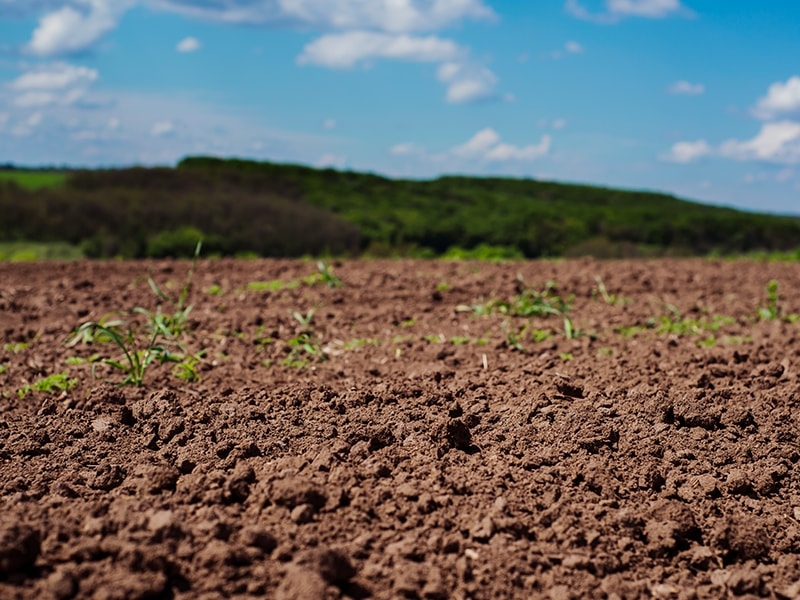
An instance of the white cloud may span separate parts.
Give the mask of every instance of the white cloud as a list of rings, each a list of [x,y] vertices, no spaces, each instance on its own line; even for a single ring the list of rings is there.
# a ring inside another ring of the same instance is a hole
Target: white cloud
[[[80,9],[68,4],[52,12],[45,14],[39,21],[38,27],[34,31],[31,39],[27,46],[27,51],[40,56],[54,56],[74,53],[86,50],[117,26],[118,20],[126,10],[132,6],[134,0],[81,0],[72,4],[82,7]]]
[[[151,130],[151,135],[154,137],[162,137],[173,134],[175,130],[174,124],[168,120],[163,120],[155,123]]]
[[[423,37],[363,31],[351,31],[346,33],[325,35],[307,45],[296,61],[300,64],[311,64],[331,68],[351,68],[360,63],[376,59],[388,59],[418,62],[439,62],[451,59],[463,53],[462,49],[453,41],[431,36]]]
[[[494,97],[498,79],[490,69],[469,60],[468,51],[452,41],[434,36],[418,36],[361,31],[352,31],[339,34],[328,34],[309,43],[297,59],[298,64],[312,64],[329,68],[352,68],[359,64],[368,64],[375,59],[383,59],[419,62],[441,62],[437,72],[437,79],[447,86],[446,100],[451,103],[467,103]]]
[[[522,147],[502,142],[499,134],[493,128],[486,128],[476,133],[467,143],[454,147],[450,152],[453,156],[461,158],[503,162],[512,161],[532,161],[548,154],[551,146],[551,139],[550,135],[544,135],[539,143]]]
[[[692,142],[686,141],[679,142],[673,145],[669,153],[661,157],[663,161],[685,164],[689,163],[712,154],[713,150],[709,144],[704,139]]]
[[[716,147],[711,146],[704,140],[676,143],[668,154],[662,157],[663,160],[685,164],[707,156],[714,156],[741,161],[753,161],[789,165],[800,164],[800,122],[788,121],[764,123],[758,134],[750,140],[729,139]]]
[[[470,158],[474,158],[483,156],[499,143],[501,138],[497,132],[491,128],[486,128],[476,133],[470,140],[465,143],[452,149],[454,155]]]
[[[560,118],[552,121],[550,125],[553,129],[557,130],[562,129],[566,127],[567,123],[566,119]]]
[[[567,0],[565,6],[566,11],[576,18],[597,23],[606,24],[616,23],[625,18],[632,17],[659,19],[666,18],[678,14],[689,15],[694,14],[682,5],[680,0],[605,0],[605,12],[593,12],[589,10],[578,0]]]
[[[758,100],[758,101],[752,112],[757,118],[767,120],[775,118],[781,115],[800,113],[800,76],[792,76],[785,83],[779,82],[772,84],[769,88],[766,96]]]
[[[684,80],[676,82],[669,87],[669,93],[676,95],[702,95],[705,91],[704,85],[699,83],[691,83]]]
[[[363,29],[397,33],[438,30],[467,19],[490,20],[495,18],[494,12],[481,0],[338,0],[334,2],[327,0],[208,0],[201,2],[194,0],[148,0],[149,4],[157,8],[177,12],[187,16],[220,22],[254,24],[322,29],[356,30]]]
[[[337,127],[337,122],[335,119],[329,118],[325,120],[324,120],[322,125],[324,130],[331,130]]]
[[[800,122],[785,121],[764,124],[759,132],[754,138],[745,141],[729,140],[720,145],[719,152],[721,156],[744,161],[754,160],[782,164],[800,164]]]
[[[202,45],[198,39],[194,37],[187,37],[182,40],[176,45],[176,51],[183,53],[191,53],[196,51],[200,49]]]
[[[447,85],[446,98],[448,102],[457,104],[489,99],[495,97],[495,87],[498,81],[494,73],[485,66],[463,62],[446,62],[439,67],[437,74],[438,80]]]

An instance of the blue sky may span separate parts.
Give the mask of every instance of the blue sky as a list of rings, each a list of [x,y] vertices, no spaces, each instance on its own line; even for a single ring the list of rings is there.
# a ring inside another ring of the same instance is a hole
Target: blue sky
[[[392,176],[430,177],[445,173],[507,175],[665,191],[691,199],[744,208],[800,215],[800,3],[795,0],[530,0],[0,0],[0,161],[26,165],[96,166],[170,164],[189,154],[213,154],[372,171]]]

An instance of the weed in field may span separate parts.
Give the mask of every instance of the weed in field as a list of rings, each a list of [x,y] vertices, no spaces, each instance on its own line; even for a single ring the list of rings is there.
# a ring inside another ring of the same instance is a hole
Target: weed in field
[[[171,353],[167,346],[159,342],[166,330],[162,323],[150,324],[150,333],[144,346],[140,348],[140,341],[137,332],[131,324],[125,321],[115,320],[104,324],[99,322],[86,322],[73,332],[72,337],[66,341],[68,347],[81,343],[88,344],[110,342],[117,346],[124,355],[118,359],[107,357],[92,365],[93,375],[97,364],[104,364],[125,374],[119,385],[129,385],[141,386],[148,367],[154,363],[179,362],[184,359],[184,355]],[[158,319],[164,315],[155,313],[154,318]],[[165,342],[172,337],[167,334]]]
[[[625,326],[617,327],[614,331],[622,336],[628,338],[632,338],[652,328],[650,327],[639,325],[634,325],[632,326]]]
[[[601,357],[609,357],[614,355],[614,351],[612,348],[604,347],[603,347],[598,349],[596,355],[598,358]]]
[[[25,385],[17,391],[18,396],[22,398],[32,391],[47,393],[53,393],[59,391],[69,391],[79,384],[77,379],[70,379],[66,372],[56,373],[38,380],[32,384]]]
[[[224,292],[219,284],[213,284],[204,290],[205,294],[216,296],[221,296]]]
[[[254,291],[258,292],[269,291],[280,291],[288,289],[295,289],[301,284],[297,281],[285,282],[279,279],[278,280],[262,281],[257,281],[249,282],[245,288],[249,291]]]
[[[67,339],[65,344],[70,347],[80,343],[88,345],[112,343],[123,353],[120,358],[105,357],[92,359],[92,373],[96,376],[96,365],[102,364],[123,373],[124,377],[118,384],[141,386],[148,368],[154,363],[175,363],[177,374],[197,373],[195,367],[201,356],[189,354],[179,338],[185,329],[188,316],[193,306],[187,303],[192,287],[192,281],[201,247],[198,242],[192,263],[178,297],[173,299],[157,285],[152,276],[148,273],[148,284],[158,299],[173,305],[175,311],[171,314],[164,314],[160,305],[154,312],[142,307],[135,307],[129,311],[134,319],[138,316],[144,317],[145,322],[141,328],[131,321],[123,319],[104,319],[82,323]]]
[[[197,242],[192,262],[180,292],[176,298],[172,298],[158,286],[149,272],[147,281],[151,289],[160,300],[174,306],[174,312],[170,315],[161,315],[159,306],[158,312],[159,318],[148,310],[138,307],[133,310],[146,316],[150,325],[162,327],[169,336],[175,337],[183,332],[189,315],[192,310],[193,305],[187,303],[192,290],[193,278],[203,243]]]
[[[8,371],[9,368],[8,365],[0,365],[0,375],[1,375],[7,371]]]
[[[332,268],[322,261],[317,261],[317,272],[310,275],[303,279],[303,282],[307,285],[311,286],[319,284],[324,284],[332,288],[340,288],[344,285],[341,279],[334,274]]]
[[[613,294],[609,294],[605,285],[601,277],[599,275],[594,277],[597,287],[592,289],[592,295],[596,300],[598,296],[607,304],[613,306],[620,304],[629,304],[629,299]]]
[[[673,305],[667,305],[668,314],[656,319],[651,319],[648,323],[659,335],[701,335],[708,332],[715,332],[719,330],[723,327],[735,323],[735,319],[728,316],[714,315],[710,318],[703,316],[697,319],[683,317],[679,310]]]
[[[487,315],[496,313],[509,316],[529,318],[533,317],[546,318],[553,316],[561,317],[565,337],[572,340],[582,334],[575,326],[568,314],[572,307],[572,303],[574,299],[572,295],[564,297],[558,291],[558,285],[552,281],[547,282],[543,290],[539,291],[528,287],[520,274],[517,279],[517,294],[508,300],[494,299],[487,301],[482,300],[473,305],[457,305],[456,312],[471,312],[477,316]]]

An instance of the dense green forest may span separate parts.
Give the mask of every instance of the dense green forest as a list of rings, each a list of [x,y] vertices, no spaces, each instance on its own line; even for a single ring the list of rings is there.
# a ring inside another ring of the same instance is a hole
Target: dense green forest
[[[198,237],[203,239],[206,252],[224,255],[298,256],[307,254],[440,256],[445,255],[531,257],[591,255],[601,257],[728,254],[783,251],[800,248],[800,218],[749,213],[686,201],[668,195],[508,178],[444,177],[429,181],[397,180],[369,174],[240,160],[194,157],[183,160],[176,168],[137,168],[71,172],[56,184],[40,187],[23,185],[12,177],[0,177],[0,242],[68,242],[92,257],[190,256]]]

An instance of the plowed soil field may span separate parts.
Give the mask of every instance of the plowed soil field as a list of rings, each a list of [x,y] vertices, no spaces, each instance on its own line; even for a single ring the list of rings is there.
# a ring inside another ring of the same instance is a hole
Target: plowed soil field
[[[147,284],[148,271],[162,293],[176,301],[191,264],[179,261],[0,265],[0,598],[585,598],[800,598],[800,321],[800,265],[740,261],[526,262],[500,264],[410,261],[336,262],[320,271],[314,262],[209,260],[197,264],[186,318]],[[105,359],[128,365],[122,349],[100,330],[85,329],[82,340],[69,335],[85,321],[100,321],[126,332],[114,319],[127,321],[136,335],[128,351],[145,350],[152,336],[179,362],[149,364],[140,385],[117,385],[127,375]],[[167,331],[148,329],[148,314],[132,308],[145,308]]]

